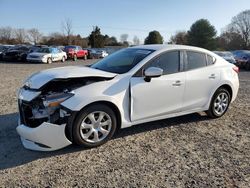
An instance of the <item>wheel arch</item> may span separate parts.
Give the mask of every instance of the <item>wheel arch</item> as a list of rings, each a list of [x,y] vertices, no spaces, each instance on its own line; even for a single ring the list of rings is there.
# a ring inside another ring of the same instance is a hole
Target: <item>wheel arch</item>
[[[222,88],[224,88],[229,92],[230,96],[230,102],[232,100],[233,92],[233,91],[232,87],[228,84],[224,84],[222,85],[218,88],[217,88],[215,92],[219,89]]]
[[[232,99],[233,95],[233,91],[232,86],[229,85],[231,84],[225,83],[222,84],[218,87],[212,92],[207,104],[205,108],[209,109],[212,99],[214,96],[217,90],[221,88],[225,88],[227,91],[228,89],[228,91],[230,95],[230,102]]]
[[[102,104],[107,106],[111,108],[114,112],[116,116],[117,122],[117,129],[120,129],[121,127],[121,121],[122,123],[121,117],[121,113],[118,107],[113,103],[109,101],[102,100],[100,101],[96,101],[89,104],[83,107],[80,111],[81,111],[92,105],[98,104]]]
[[[117,123],[117,127],[116,131],[120,129],[121,128],[121,124],[122,120],[121,117],[121,113],[118,107],[113,103],[109,101],[102,100],[100,101],[96,101],[88,104],[80,109],[79,111],[75,112],[73,116],[68,123],[70,124],[66,125],[65,133],[67,138],[72,141],[73,141],[73,137],[72,133],[73,129],[73,125],[75,122],[80,112],[84,110],[90,106],[92,105],[101,104],[105,105],[111,108],[114,112],[116,116]]]

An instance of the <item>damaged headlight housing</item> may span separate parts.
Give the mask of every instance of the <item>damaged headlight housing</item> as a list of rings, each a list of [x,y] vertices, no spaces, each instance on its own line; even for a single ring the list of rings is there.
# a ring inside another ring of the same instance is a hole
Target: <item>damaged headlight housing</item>
[[[71,91],[71,93],[56,93],[52,95],[46,96],[46,97],[43,102],[44,106],[47,107],[59,107],[61,103],[73,96],[74,95]]]

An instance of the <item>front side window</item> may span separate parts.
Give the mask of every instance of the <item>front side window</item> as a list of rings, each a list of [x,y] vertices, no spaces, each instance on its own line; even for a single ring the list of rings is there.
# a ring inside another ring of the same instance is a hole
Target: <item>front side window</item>
[[[187,56],[187,70],[197,69],[198,68],[205,67],[206,65],[206,55],[202,53],[190,51],[188,51],[186,52]]]
[[[163,69],[163,74],[171,74],[179,72],[180,62],[180,52],[178,51],[171,51],[163,54],[154,59],[150,62],[144,67],[144,70],[148,68],[149,67],[157,67]]]
[[[146,57],[154,51],[154,50],[143,49],[131,48],[125,48],[127,49],[120,50],[116,52],[96,63],[91,66],[93,68],[109,72],[121,74],[128,72],[130,70]]]

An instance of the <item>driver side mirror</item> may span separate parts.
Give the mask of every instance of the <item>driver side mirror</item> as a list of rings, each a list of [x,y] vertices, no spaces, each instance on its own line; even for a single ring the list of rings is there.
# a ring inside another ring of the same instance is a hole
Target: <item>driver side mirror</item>
[[[152,77],[153,78],[154,78],[162,76],[163,72],[163,69],[156,67],[150,67],[146,69],[144,73],[145,78],[143,79],[147,82],[150,82]]]

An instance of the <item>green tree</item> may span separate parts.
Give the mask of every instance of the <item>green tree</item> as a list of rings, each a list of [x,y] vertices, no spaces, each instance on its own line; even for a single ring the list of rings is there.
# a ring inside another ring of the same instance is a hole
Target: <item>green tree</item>
[[[101,33],[100,28],[96,26],[91,33],[88,38],[89,40],[89,44],[90,44],[92,48],[103,48],[105,43],[105,38]]]
[[[159,32],[157,31],[153,31],[149,32],[149,34],[146,38],[144,42],[144,44],[163,44],[163,38]]]
[[[191,45],[200,47],[205,48],[210,50],[214,50],[216,47],[216,41],[215,39],[216,35],[216,31],[213,25],[211,25],[209,21],[205,19],[200,19],[193,24],[188,32],[188,44]]]

